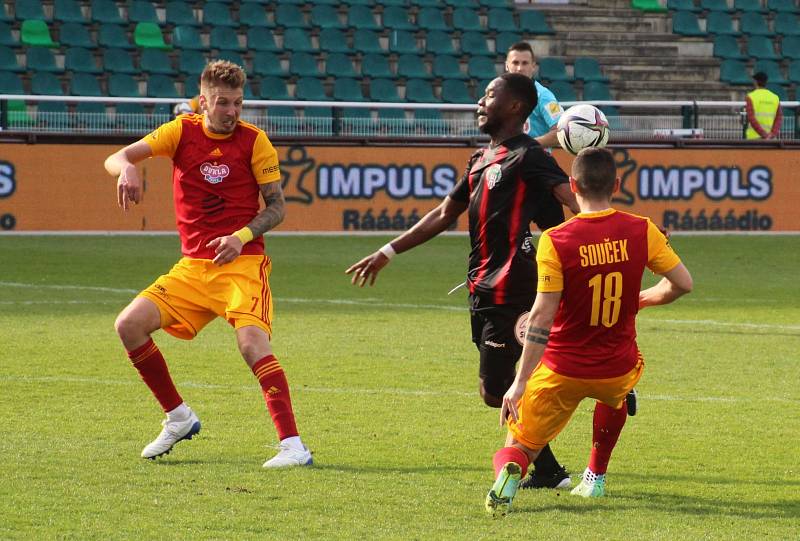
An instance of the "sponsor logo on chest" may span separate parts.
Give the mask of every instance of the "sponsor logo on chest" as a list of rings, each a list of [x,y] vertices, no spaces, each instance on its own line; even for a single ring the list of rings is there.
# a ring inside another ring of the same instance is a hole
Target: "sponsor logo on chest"
[[[212,184],[217,184],[223,181],[230,173],[230,168],[224,164],[215,164],[204,162],[200,167],[200,172],[204,177],[206,181]]]
[[[488,168],[485,173],[485,179],[489,190],[493,189],[502,179],[502,169],[500,164],[494,164]]]

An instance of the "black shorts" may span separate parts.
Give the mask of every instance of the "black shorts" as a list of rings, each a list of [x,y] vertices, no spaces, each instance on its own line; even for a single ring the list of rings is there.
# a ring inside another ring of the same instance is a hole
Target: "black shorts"
[[[492,304],[476,295],[470,295],[472,339],[480,353],[479,376],[487,393],[498,398],[502,397],[511,385],[516,375],[515,366],[521,354],[526,318],[532,304],[506,305],[498,305]]]

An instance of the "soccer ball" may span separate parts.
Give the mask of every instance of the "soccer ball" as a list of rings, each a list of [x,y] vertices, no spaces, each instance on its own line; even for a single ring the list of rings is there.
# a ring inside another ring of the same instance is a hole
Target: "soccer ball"
[[[562,148],[574,155],[584,148],[589,147],[604,147],[608,140],[610,132],[607,120],[603,112],[589,104],[578,104],[567,109],[560,117],[557,124],[557,138]]]

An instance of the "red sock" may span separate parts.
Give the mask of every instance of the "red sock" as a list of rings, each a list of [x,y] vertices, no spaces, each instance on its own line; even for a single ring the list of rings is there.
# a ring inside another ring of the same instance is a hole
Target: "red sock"
[[[606,473],[611,454],[616,444],[627,418],[627,407],[616,410],[601,402],[597,402],[595,407],[593,421],[593,444],[589,462],[589,469],[596,474],[601,475]]]
[[[288,437],[297,436],[298,432],[292,408],[288,383],[283,370],[274,355],[269,355],[254,363],[252,370],[261,385],[268,409],[277,430],[279,439],[282,440]]]
[[[184,402],[176,389],[170,375],[164,358],[151,338],[146,343],[133,351],[129,351],[128,355],[133,365],[138,371],[142,379],[149,388],[165,412],[171,411]]]
[[[521,450],[515,447],[505,447],[498,450],[493,457],[493,463],[496,477],[498,476],[500,471],[505,464],[509,462],[514,462],[520,465],[521,469],[521,477],[524,478],[527,472],[529,461],[527,454]]]

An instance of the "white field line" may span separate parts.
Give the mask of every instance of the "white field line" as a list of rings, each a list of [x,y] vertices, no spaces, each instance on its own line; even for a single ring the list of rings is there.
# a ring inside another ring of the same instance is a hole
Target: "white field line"
[[[394,388],[369,389],[365,388],[315,387],[296,385],[291,388],[294,393],[308,393],[355,395],[385,395],[440,398],[449,397],[477,397],[477,393],[461,391],[422,390]],[[0,382],[39,385],[58,383],[69,383],[96,386],[142,386],[139,380],[118,380],[103,378],[64,376],[45,376],[33,377],[8,375],[10,376],[0,376]],[[699,396],[647,395],[639,392],[640,399],[646,401],[728,403],[773,402],[791,404],[800,404],[800,400],[773,396],[761,396],[752,398],[727,396],[723,397]],[[257,384],[249,385],[229,385],[188,382],[178,382],[177,387],[215,390],[252,392],[258,389]]]
[[[282,302],[305,304],[317,304],[358,306],[382,308],[429,309],[448,311],[463,312],[467,310],[466,306],[461,307],[449,305],[377,302],[371,299],[352,300],[348,299],[317,299],[282,297],[277,300],[278,305]],[[800,325],[793,325],[729,322],[706,319],[701,320],[691,319],[670,319],[654,318],[639,315],[636,321],[651,323],[666,323],[680,325],[758,329],[788,331],[800,331]],[[49,289],[93,291],[124,294],[128,295],[138,293],[136,289],[89,286],[36,284],[0,281],[0,287],[10,287],[32,289]],[[106,304],[108,301],[48,301],[41,304]],[[39,304],[39,302],[27,300],[23,301],[1,301],[1,305],[14,304],[24,305],[29,304]]]

